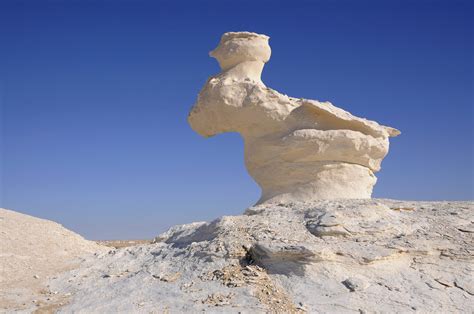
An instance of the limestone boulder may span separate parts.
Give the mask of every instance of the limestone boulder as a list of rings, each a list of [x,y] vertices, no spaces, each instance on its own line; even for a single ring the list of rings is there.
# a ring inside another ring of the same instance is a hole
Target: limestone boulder
[[[196,102],[189,115],[188,122],[196,132],[206,137],[226,132],[238,132],[243,136],[245,147],[245,163],[250,175],[256,180],[262,190],[262,195],[258,203],[305,201],[322,199],[357,198],[370,198],[376,181],[375,173],[381,169],[381,163],[389,149],[389,138],[401,134],[398,130],[356,116],[327,102],[289,97],[265,86],[261,79],[261,74],[265,63],[270,59],[271,51],[268,41],[269,36],[246,32],[230,32],[223,35],[217,48],[210,53],[220,64],[222,72],[210,78],[201,91]]]

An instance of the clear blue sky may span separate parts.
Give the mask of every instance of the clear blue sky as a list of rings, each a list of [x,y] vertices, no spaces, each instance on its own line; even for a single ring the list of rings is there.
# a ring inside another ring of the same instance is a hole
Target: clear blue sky
[[[353,113],[400,129],[403,135],[392,140],[390,153],[384,161],[374,193],[375,197],[416,200],[473,200],[473,1],[152,1],[2,1],[0,5],[0,87],[3,173],[1,206],[57,221],[91,239],[151,238],[172,225],[240,213],[258,199],[260,191],[243,166],[243,140],[235,133],[205,139],[194,133],[186,122],[187,114],[206,78],[219,71],[217,63],[207,55],[217,44],[222,33],[229,31],[252,31],[269,35],[273,52],[262,78],[268,86],[288,95],[328,101]]]

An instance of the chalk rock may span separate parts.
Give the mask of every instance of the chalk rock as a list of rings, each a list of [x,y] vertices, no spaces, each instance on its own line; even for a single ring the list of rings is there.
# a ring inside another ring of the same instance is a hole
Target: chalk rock
[[[201,312],[220,313],[297,313],[299,309],[311,313],[434,313],[474,313],[473,262],[474,240],[473,233],[459,230],[458,226],[472,222],[473,202],[408,202],[375,199],[370,200],[323,200],[303,203],[283,204],[262,204],[247,210],[244,215],[221,217],[211,222],[195,223],[174,227],[157,237],[153,244],[123,248],[87,257],[79,267],[49,282],[51,290],[70,294],[70,300],[58,313],[132,313],[166,312],[175,313]],[[309,223],[324,228],[339,228],[348,234],[310,232]],[[413,210],[397,210],[409,207]]]
[[[398,130],[353,115],[326,102],[289,97],[265,86],[261,79],[261,74],[265,63],[270,59],[271,51],[268,41],[268,36],[247,32],[230,32],[223,35],[218,47],[209,54],[218,60],[222,72],[210,78],[200,92],[196,103],[189,114],[188,122],[196,132],[207,137],[226,132],[238,132],[243,136],[245,147],[245,164],[250,174],[262,188],[262,195],[258,203],[287,203],[293,201],[308,201],[320,199],[353,198],[370,198],[376,179],[374,172],[380,171],[380,166],[389,149],[389,138],[401,134]]]

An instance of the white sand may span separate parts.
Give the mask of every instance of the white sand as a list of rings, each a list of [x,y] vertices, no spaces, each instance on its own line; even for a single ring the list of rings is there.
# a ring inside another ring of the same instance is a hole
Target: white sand
[[[62,299],[64,295],[50,291],[46,285],[48,280],[59,273],[73,268],[79,264],[79,257],[93,253],[108,250],[92,242],[85,239],[54,222],[33,217],[5,209],[0,209],[0,311],[6,310],[35,309],[50,301]]]

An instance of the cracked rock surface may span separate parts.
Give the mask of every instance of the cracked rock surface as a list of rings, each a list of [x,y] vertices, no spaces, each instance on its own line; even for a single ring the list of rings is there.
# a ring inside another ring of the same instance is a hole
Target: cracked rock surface
[[[78,269],[67,272],[49,283],[51,288],[71,295],[69,304],[62,308],[61,312],[96,313],[112,312],[143,313],[168,311],[172,313],[205,311],[210,312],[307,312],[315,313],[340,312],[370,313],[375,312],[474,312],[473,254],[474,250],[473,231],[473,202],[412,202],[378,199],[368,200],[338,200],[283,204],[264,204],[247,209],[244,215],[225,216],[208,223],[203,222],[177,226],[158,236],[152,244],[112,250],[85,258]]]

